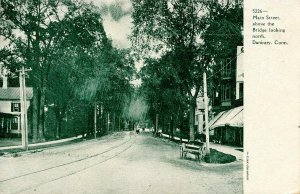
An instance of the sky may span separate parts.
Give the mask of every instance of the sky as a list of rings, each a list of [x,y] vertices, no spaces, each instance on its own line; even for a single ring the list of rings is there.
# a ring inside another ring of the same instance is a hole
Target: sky
[[[113,45],[118,48],[129,48],[131,45],[130,41],[128,37],[131,33],[132,21],[131,15],[132,11],[132,5],[130,0],[84,0],[87,2],[91,2],[102,10],[102,15],[104,28],[108,36],[112,39]],[[142,67],[142,63],[136,61],[135,65],[138,71]],[[137,86],[141,84],[141,80],[135,80],[131,83]]]
[[[119,48],[129,48],[130,46],[130,42],[128,38],[131,32],[132,23],[131,14],[132,8],[130,0],[84,0],[87,2],[91,2],[101,8],[102,12],[103,22],[104,27],[107,34],[112,40],[113,41],[113,45]]]

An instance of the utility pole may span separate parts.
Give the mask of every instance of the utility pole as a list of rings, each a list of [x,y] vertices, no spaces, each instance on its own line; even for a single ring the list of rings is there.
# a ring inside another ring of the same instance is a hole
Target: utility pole
[[[26,91],[25,76],[25,72],[27,71],[31,71],[31,69],[25,69],[23,65],[21,69],[16,71],[19,72],[20,91],[20,95],[21,113],[21,122],[22,140],[22,146],[24,150],[28,150],[28,127],[27,122],[28,124],[27,117],[27,104]]]
[[[206,72],[204,71],[203,75],[204,91],[204,97],[205,119],[205,126],[206,132],[205,130],[206,138],[206,151],[208,155],[210,153],[209,140],[209,135],[208,118],[208,104],[207,89]]]
[[[97,104],[95,101],[94,106],[94,137],[96,140],[97,136],[96,138],[97,126]]]

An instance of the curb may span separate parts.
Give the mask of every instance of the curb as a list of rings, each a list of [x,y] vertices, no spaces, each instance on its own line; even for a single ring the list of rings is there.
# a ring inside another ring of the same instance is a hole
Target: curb
[[[76,137],[69,138],[58,140],[45,142],[32,144],[29,144],[28,147],[31,148],[39,146],[48,145],[53,145],[66,142],[71,141],[82,138],[82,135],[80,135]],[[14,149],[22,149],[22,145],[17,145],[19,146],[14,146],[0,147],[0,151],[2,151]]]

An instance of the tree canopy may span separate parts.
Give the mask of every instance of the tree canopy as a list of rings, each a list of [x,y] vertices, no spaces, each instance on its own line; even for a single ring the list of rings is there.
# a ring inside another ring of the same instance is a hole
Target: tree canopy
[[[66,116],[67,112],[72,112],[76,114],[73,110],[77,107],[90,107],[89,110],[93,110],[94,103],[99,104],[103,107],[106,112],[110,111],[120,116],[124,107],[122,99],[133,91],[130,82],[135,72],[133,61],[130,54],[130,50],[125,49],[121,50],[113,47],[112,42],[107,36],[103,26],[101,9],[93,5],[80,0],[30,0],[26,1],[16,0],[11,1],[3,0],[2,4],[4,12],[1,16],[0,27],[0,36],[6,40],[8,44],[0,50],[2,63],[13,72],[18,68],[22,66],[32,69],[27,80],[27,85],[32,86],[37,91],[33,101],[33,128],[35,137],[43,138],[45,130],[45,107],[52,105],[56,116],[57,130],[57,137],[60,136],[61,123]]]
[[[145,66],[141,69],[142,86],[149,98],[148,99],[152,107],[153,112],[161,112],[166,117],[172,117],[177,111],[183,114],[177,118],[183,120],[186,114],[187,109],[189,113],[189,135],[192,140],[194,139],[194,116],[197,96],[203,92],[203,72],[211,73],[210,69],[213,69],[216,58],[234,53],[236,46],[242,43],[241,27],[243,22],[242,17],[242,5],[236,1],[205,1],[191,0],[187,1],[181,0],[161,0],[157,1],[145,0],[132,0],[134,12],[133,13],[133,23],[134,25],[131,40],[136,53],[145,62]]]

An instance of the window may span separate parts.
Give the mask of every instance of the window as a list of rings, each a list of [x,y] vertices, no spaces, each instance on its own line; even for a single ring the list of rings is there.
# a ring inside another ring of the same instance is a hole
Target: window
[[[221,85],[221,101],[227,101],[231,100],[231,85],[229,83],[225,83],[227,84]]]
[[[243,83],[239,83],[239,97],[240,99],[243,98],[243,94],[244,88],[243,90],[244,87],[243,86],[244,84]]]
[[[227,77],[225,78],[230,77],[231,77],[231,58],[228,58],[222,62],[221,65],[221,69],[222,69],[221,73],[222,77]]]
[[[11,118],[11,129],[14,130],[18,130],[18,117],[15,117]]]
[[[11,112],[20,112],[21,110],[21,108],[20,103],[11,103]]]

